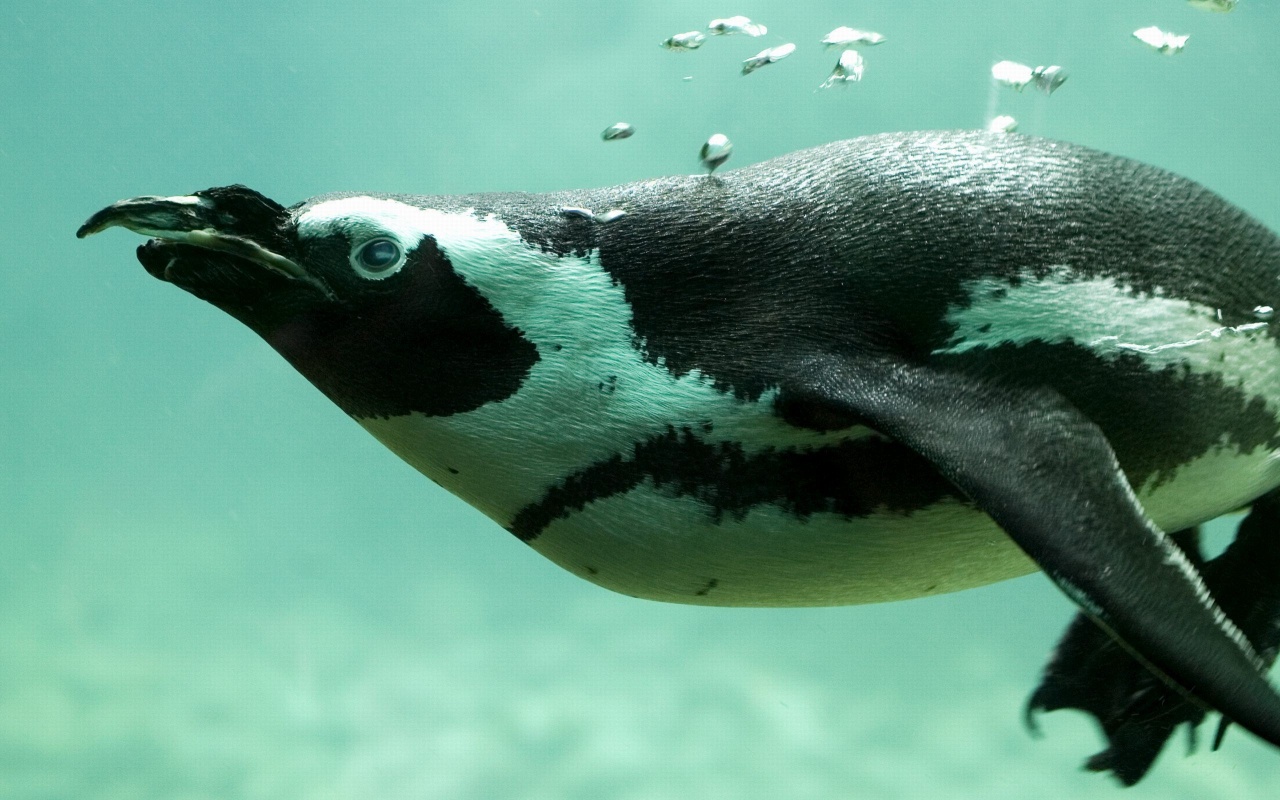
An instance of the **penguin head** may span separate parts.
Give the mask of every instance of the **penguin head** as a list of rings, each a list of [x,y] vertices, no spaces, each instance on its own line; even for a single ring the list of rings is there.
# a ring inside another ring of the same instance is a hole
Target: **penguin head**
[[[246,187],[230,185],[176,197],[140,197],[114,203],[91,217],[77,233],[80,238],[117,225],[154,238],[138,247],[137,257],[148,273],[215,305],[253,329],[347,413],[360,418],[396,416],[416,412],[434,417],[465,412],[516,393],[538,357],[537,348],[455,269],[433,233],[433,222],[472,220],[466,240],[481,247],[479,257],[501,260],[502,245],[487,246],[483,221],[429,208],[427,198],[397,199],[359,195],[330,195],[287,208]]]

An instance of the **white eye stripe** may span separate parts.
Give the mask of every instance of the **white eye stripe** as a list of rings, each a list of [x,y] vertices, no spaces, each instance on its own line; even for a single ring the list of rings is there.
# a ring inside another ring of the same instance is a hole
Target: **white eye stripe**
[[[364,196],[356,196],[322,202],[305,210],[297,219],[296,228],[298,235],[304,238],[320,238],[337,233],[345,234],[354,241],[364,241],[381,236],[398,241],[406,251],[411,250],[427,235],[421,220],[422,210],[394,200]]]

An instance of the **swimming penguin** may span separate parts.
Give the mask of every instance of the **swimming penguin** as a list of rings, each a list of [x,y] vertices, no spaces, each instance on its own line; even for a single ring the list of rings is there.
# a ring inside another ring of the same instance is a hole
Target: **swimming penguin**
[[[119,225],[152,238],[137,250],[146,271],[217,306],[253,329],[338,406],[403,459],[573,574],[636,597],[707,605],[804,606],[887,601],[964,589],[1042,569],[1081,609],[1028,708],[1081,707],[1098,717],[1112,745],[1090,765],[1136,782],[1179,722],[1198,723],[1208,709],[1280,746],[1280,698],[1265,676],[1277,648],[1280,512],[1268,493],[1280,485],[1280,351],[1270,309],[1280,305],[1280,238],[1204,187],[1156,168],[1075,145],[1010,134],[938,132],[879,135],[821,146],[714,176],[671,177],[600,189],[553,193],[422,196],[348,193],[319,196],[287,208],[241,185],[120,201],[91,216],[79,237]],[[1195,525],[1258,501],[1235,550],[1206,563],[1195,546]]]

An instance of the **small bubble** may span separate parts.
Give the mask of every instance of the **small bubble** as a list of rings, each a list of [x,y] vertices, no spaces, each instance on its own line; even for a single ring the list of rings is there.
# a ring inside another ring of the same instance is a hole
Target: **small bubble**
[[[634,133],[634,127],[626,122],[617,122],[604,130],[601,134],[601,138],[606,141],[611,141],[623,139],[631,137]]]
[[[712,135],[702,147],[700,153],[700,159],[709,172],[713,172],[728,159],[732,151],[732,144],[725,134],[716,133]]]

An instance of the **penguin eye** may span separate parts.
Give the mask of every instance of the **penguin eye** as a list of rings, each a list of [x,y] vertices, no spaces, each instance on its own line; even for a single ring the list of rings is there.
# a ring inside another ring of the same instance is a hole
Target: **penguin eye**
[[[380,238],[368,241],[357,247],[352,254],[352,264],[356,271],[368,278],[379,279],[387,276],[395,271],[404,262],[404,250],[398,243],[390,239]]]

